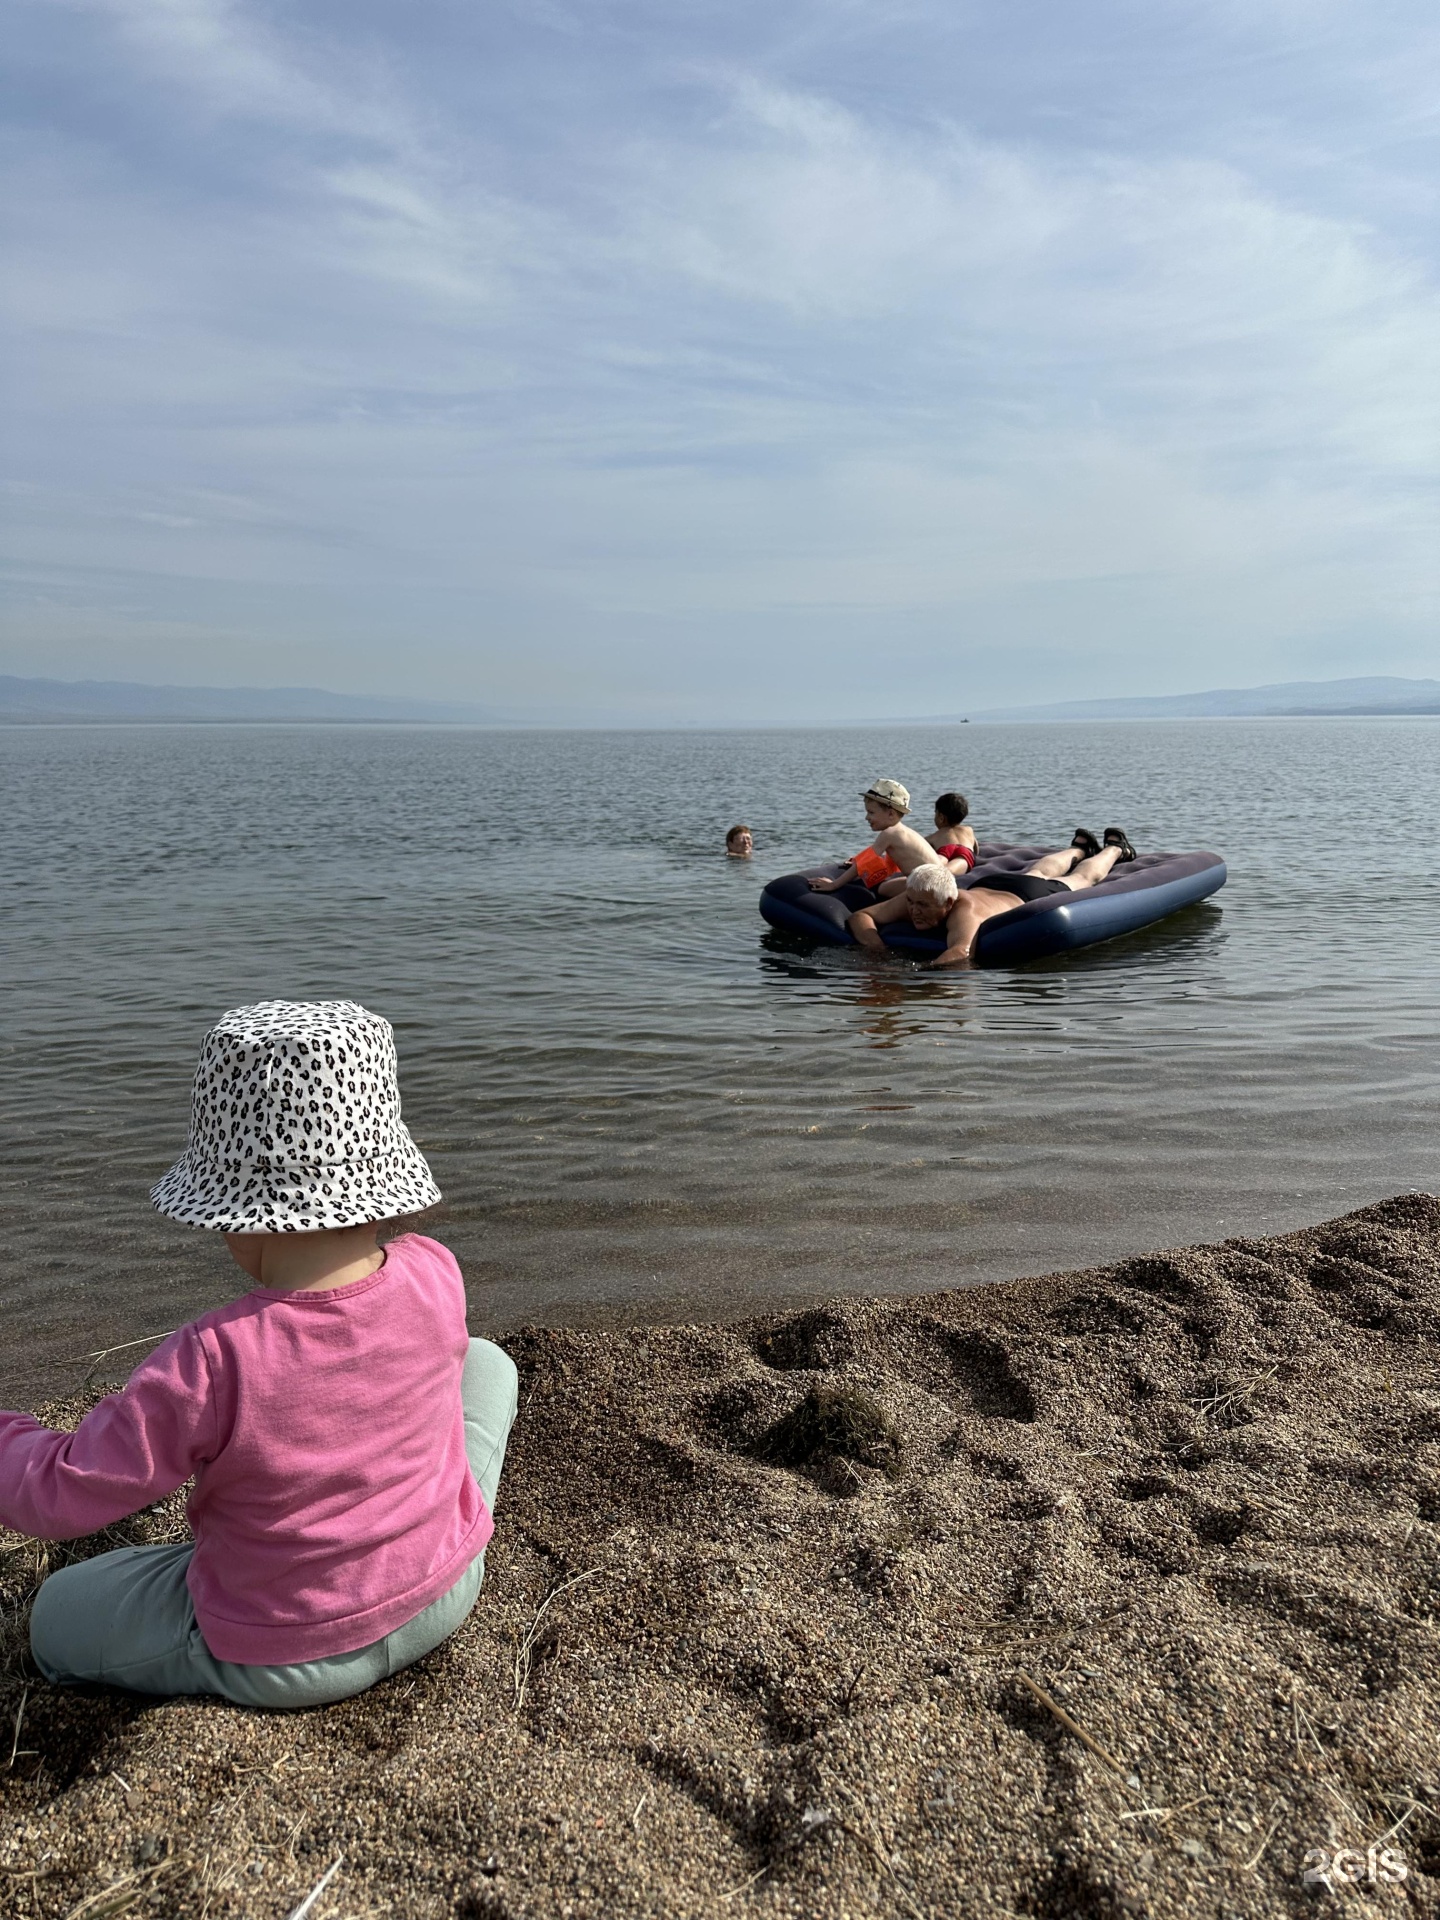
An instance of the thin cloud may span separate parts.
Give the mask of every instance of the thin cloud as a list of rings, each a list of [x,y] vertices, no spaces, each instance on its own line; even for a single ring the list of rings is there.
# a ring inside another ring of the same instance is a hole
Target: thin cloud
[[[176,673],[175,634],[190,620],[189,671],[236,679],[235,645],[296,650],[296,678],[474,696],[499,675],[521,700],[552,678],[679,713],[732,694],[734,647],[757,646],[768,689],[822,685],[832,713],[882,635],[969,688],[1015,699],[1035,661],[1084,687],[1100,648],[1136,683],[1162,688],[1220,674],[1301,672],[1358,632],[1399,672],[1421,666],[1437,591],[1429,490],[1440,401],[1440,301],[1410,153],[1386,145],[1393,125],[1422,126],[1406,49],[1430,30],[1391,32],[1338,0],[1318,12],[1192,4],[1138,30],[1126,9],[1038,7],[1015,27],[947,6],[736,8],[685,22],[639,2],[584,12],[518,6],[471,26],[420,2],[412,37],[364,40],[319,7],[269,15],[213,0],[80,0],[21,15],[62,110],[11,135],[9,326],[29,369],[12,436],[27,489],[14,495],[11,669]],[[1326,127],[1367,154],[1362,174],[1327,163]]]
[[[111,22],[117,34],[152,75],[175,84],[194,110],[294,127],[310,134],[341,134],[390,144],[405,137],[405,125],[380,99],[355,89],[354,60],[338,37],[330,37],[307,60],[299,45],[268,27],[252,8],[242,7],[237,0],[62,0],[62,4]],[[318,66],[352,76],[349,89],[324,81],[313,69]]]

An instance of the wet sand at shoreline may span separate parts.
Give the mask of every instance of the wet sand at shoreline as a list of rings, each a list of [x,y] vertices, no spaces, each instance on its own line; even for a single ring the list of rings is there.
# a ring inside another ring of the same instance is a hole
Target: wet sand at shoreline
[[[1102,1269],[897,1300],[850,1300],[726,1326],[524,1331],[508,1338],[523,1385],[478,1609],[446,1648],[366,1696],[309,1714],[266,1717],[214,1703],[56,1692],[26,1677],[17,1644],[28,1595],[44,1565],[112,1541],[55,1549],[2,1536],[6,1644],[0,1724],[6,1730],[0,1894],[16,1916],[288,1916],[338,1858],[313,1920],[351,1916],[850,1915],[1268,1915],[1315,1910],[1303,1873],[1340,1857],[1346,1913],[1440,1912],[1440,1203],[1411,1193],[1303,1232],[1139,1256]],[[183,1533],[177,1498],[115,1534],[154,1540]]]

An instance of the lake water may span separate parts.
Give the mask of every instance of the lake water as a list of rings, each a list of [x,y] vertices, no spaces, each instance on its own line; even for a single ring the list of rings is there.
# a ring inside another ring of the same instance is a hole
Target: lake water
[[[1296,1226],[1408,1187],[1434,1188],[1440,1083],[1440,722],[1299,720],[729,733],[513,733],[385,728],[113,727],[0,730],[0,957],[6,1390],[62,1381],[67,1356],[165,1329],[235,1291],[219,1243],[154,1216],[145,1191],[183,1144],[193,1059],[202,1031],[223,1008],[266,997],[352,997],[389,1016],[398,1031],[406,1116],[450,1202],[441,1228],[468,1274],[475,1326],[722,1315],[844,1291],[911,1291],[1102,1261],[1155,1245]],[[755,912],[763,879],[862,845],[861,788],[883,773],[924,799],[956,785],[970,795],[981,838],[1065,844],[1074,826],[1122,824],[1140,847],[1221,851],[1232,877],[1216,898],[1124,941],[1020,969],[942,975],[771,934]],[[753,866],[722,858],[723,830],[740,819],[757,831]]]

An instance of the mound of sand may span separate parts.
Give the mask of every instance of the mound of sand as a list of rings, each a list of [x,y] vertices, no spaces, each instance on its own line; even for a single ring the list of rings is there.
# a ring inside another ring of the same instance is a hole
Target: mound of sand
[[[1295,1235],[1157,1254],[1098,1271],[907,1300],[847,1302],[743,1326],[514,1337],[523,1388],[485,1587],[475,1614],[447,1648],[367,1696],[304,1716],[268,1717],[206,1702],[28,1690],[13,1647],[0,1706],[6,1735],[0,1896],[15,1915],[286,1916],[340,1859],[311,1916],[479,1916],[1270,1915],[1312,1910],[1326,1871],[1347,1913],[1440,1914],[1440,1200],[1412,1194]],[[9,1540],[5,1577],[12,1632],[44,1550]],[[174,1503],[126,1537],[173,1534]]]

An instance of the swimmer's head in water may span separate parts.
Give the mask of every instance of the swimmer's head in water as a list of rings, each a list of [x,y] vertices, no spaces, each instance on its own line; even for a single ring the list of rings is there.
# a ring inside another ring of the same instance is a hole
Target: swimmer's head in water
[[[934,809],[937,827],[959,827],[966,819],[969,812],[968,800],[961,793],[951,791],[940,795],[935,802]]]
[[[753,831],[748,825],[738,824],[728,830],[725,839],[726,854],[733,858],[748,859],[753,856]]]
[[[921,932],[937,926],[946,918],[958,895],[959,890],[954,876],[947,867],[936,864],[917,867],[907,879],[906,892],[912,923]]]

